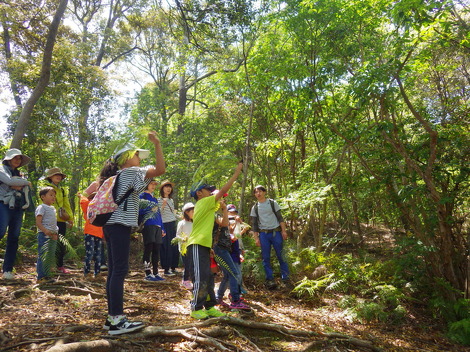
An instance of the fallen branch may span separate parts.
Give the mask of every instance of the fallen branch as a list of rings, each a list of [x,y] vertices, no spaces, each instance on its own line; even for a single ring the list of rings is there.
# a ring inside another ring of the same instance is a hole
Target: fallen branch
[[[53,285],[55,286],[43,286],[42,289],[45,290],[55,290],[59,291],[64,290],[69,293],[71,294],[80,295],[89,295],[93,298],[105,298],[106,296],[107,295],[98,292],[85,289],[77,287],[69,286],[57,286]]]
[[[47,352],[87,352],[96,350],[102,352],[111,352],[115,350],[117,345],[115,342],[107,340],[102,339],[100,340],[82,342],[78,342],[53,346],[53,347],[47,350]]]

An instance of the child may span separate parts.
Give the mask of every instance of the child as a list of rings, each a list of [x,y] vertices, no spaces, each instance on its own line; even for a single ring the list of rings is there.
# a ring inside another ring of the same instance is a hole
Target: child
[[[214,307],[216,303],[214,288],[214,277],[210,268],[210,260],[212,244],[212,233],[214,222],[214,216],[219,206],[219,199],[228,191],[239,175],[243,167],[243,163],[239,163],[233,175],[217,194],[213,195],[211,193],[215,190],[215,186],[210,186],[206,184],[201,184],[191,192],[191,196],[195,198],[197,202],[194,211],[193,228],[188,241],[187,254],[191,263],[193,286],[193,298],[191,302],[191,317],[198,319],[205,319],[209,317],[216,317],[226,315]]]
[[[56,191],[51,187],[40,188],[39,195],[43,203],[38,206],[35,211],[36,221],[36,225],[38,229],[38,235],[37,233],[38,243],[37,274],[37,279],[38,281],[49,276],[49,272],[48,268],[44,268],[42,257],[45,253],[44,246],[49,239],[57,241],[58,237],[58,229],[56,217],[56,211],[53,205],[56,200]]]
[[[241,261],[242,254],[240,248],[241,235],[247,231],[248,227],[245,227],[242,231],[241,226],[242,222],[239,216],[236,208],[233,204],[229,204],[227,207],[229,226],[230,243],[225,243],[225,247],[218,246],[215,248],[215,252],[229,263],[235,267],[232,271],[235,275],[235,276],[223,269],[224,275],[221,281],[216,295],[218,304],[224,307],[229,307],[232,309],[251,309],[242,300],[241,294],[246,292],[243,288],[242,282]],[[230,292],[229,297],[231,301],[230,306],[223,301],[224,294],[229,284],[230,284]],[[231,260],[225,258],[227,257],[227,253],[223,252],[224,249],[228,250]],[[222,255],[217,252],[222,252]]]
[[[108,275],[106,285],[106,293],[108,304],[108,316],[103,328],[109,330],[109,334],[114,335],[123,334],[141,329],[145,326],[142,322],[129,322],[124,314],[123,302],[124,290],[124,281],[129,269],[130,238],[133,227],[138,227],[139,196],[145,189],[152,178],[162,175],[165,171],[164,158],[160,142],[155,132],[149,132],[148,139],[154,146],[156,160],[155,165],[144,168],[139,167],[141,160],[149,156],[149,150],[137,149],[131,145],[127,145],[115,153],[105,164],[100,174],[101,185],[109,177],[119,174],[116,186],[116,200],[122,199],[129,189],[133,190],[113,213],[103,228],[108,251]]]
[[[190,233],[191,233],[193,225],[194,204],[190,202],[184,205],[182,209],[183,213],[183,220],[180,221],[177,226],[176,239],[177,237],[179,250],[182,254],[186,252],[187,241]],[[184,270],[183,279],[181,285],[190,291],[193,287],[192,283],[190,279],[190,264],[188,261],[188,256],[183,254],[182,255]]]
[[[228,210],[223,198],[220,201],[221,208],[223,212],[223,216],[217,218],[214,227],[214,240],[215,244],[214,248],[214,252],[216,256],[216,261],[220,264],[224,276],[216,296],[217,302],[220,306],[232,309],[245,310],[252,310],[246,303],[241,300],[241,274],[239,266],[235,263],[231,256],[232,242],[229,230],[229,223]],[[230,288],[230,298],[231,302],[228,306],[223,300],[223,298],[227,284],[227,280]]]
[[[84,230],[85,249],[84,272],[84,276],[87,277],[90,272],[91,268],[91,261],[93,258],[94,264],[94,278],[97,278],[99,276],[101,263],[103,231],[101,227],[98,227],[91,224],[88,219],[87,212],[88,206],[90,202],[95,196],[96,192],[94,192],[87,196],[88,197],[79,194],[80,200],[80,205],[83,213],[83,217],[85,221]]]
[[[158,275],[158,265],[160,258],[160,247],[162,243],[162,229],[163,225],[159,207],[158,200],[153,195],[157,186],[157,183],[153,178],[144,192],[140,194],[141,203],[145,201],[145,206],[139,210],[139,218],[143,219],[144,225],[142,232],[144,245],[143,263],[144,265],[145,276],[144,280],[149,281],[163,281],[164,279]]]
[[[69,199],[65,187],[60,183],[68,176],[61,172],[61,168],[51,168],[46,171],[44,186],[48,186],[54,188],[56,195],[56,199],[53,205],[55,207],[57,215],[57,225],[59,229],[59,234],[65,237],[66,234],[67,224],[72,227],[73,223],[73,216]],[[59,242],[57,245],[57,270],[64,274],[70,274],[70,271],[64,267],[64,257],[66,252],[64,243]]]

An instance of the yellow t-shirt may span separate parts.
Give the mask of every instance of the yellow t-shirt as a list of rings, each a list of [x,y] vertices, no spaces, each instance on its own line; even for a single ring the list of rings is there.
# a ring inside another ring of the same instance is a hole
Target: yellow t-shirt
[[[214,216],[220,205],[215,199],[214,195],[207,197],[198,200],[194,208],[193,225],[191,233],[188,240],[188,246],[192,244],[196,244],[207,247],[212,248],[212,236],[214,223],[215,219]]]

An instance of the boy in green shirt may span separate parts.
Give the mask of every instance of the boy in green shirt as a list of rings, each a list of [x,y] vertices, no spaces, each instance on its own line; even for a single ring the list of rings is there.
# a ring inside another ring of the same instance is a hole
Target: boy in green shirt
[[[214,289],[214,277],[210,268],[210,259],[212,248],[212,235],[214,223],[214,216],[219,207],[219,200],[231,187],[243,169],[243,164],[239,163],[233,175],[217,194],[211,195],[216,188],[206,184],[199,185],[195,190],[191,191],[191,196],[195,198],[197,202],[195,206],[193,220],[193,228],[188,240],[187,252],[188,260],[191,264],[191,271],[193,283],[193,298],[191,301],[191,317],[198,319],[205,319],[209,317],[216,317],[226,315],[213,307],[217,304]]]

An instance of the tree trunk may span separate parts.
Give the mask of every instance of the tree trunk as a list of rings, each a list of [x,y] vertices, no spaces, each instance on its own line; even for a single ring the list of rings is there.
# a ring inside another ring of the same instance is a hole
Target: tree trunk
[[[51,23],[45,46],[41,71],[40,77],[37,85],[33,91],[30,97],[27,101],[21,113],[16,126],[12,142],[10,148],[21,148],[22,142],[31,116],[35,105],[42,95],[48,84],[50,79],[52,58],[53,50],[55,43],[59,25],[67,7],[68,0],[61,0]]]

